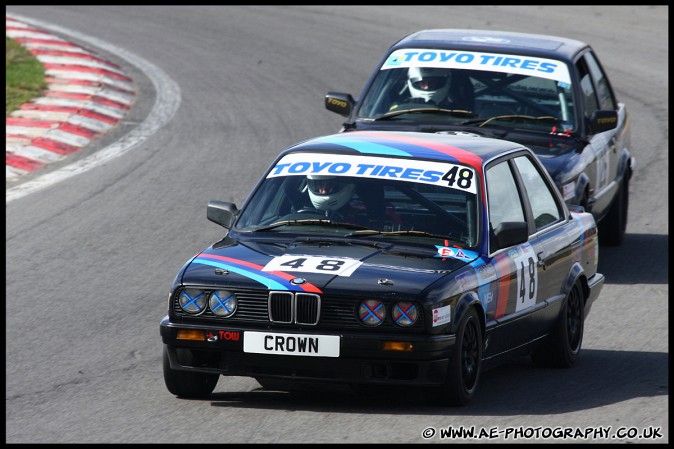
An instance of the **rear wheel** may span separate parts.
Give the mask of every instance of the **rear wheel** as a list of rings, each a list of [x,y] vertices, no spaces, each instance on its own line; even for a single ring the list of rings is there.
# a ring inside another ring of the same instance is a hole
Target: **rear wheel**
[[[166,386],[171,393],[177,396],[187,398],[199,398],[208,397],[213,391],[217,383],[219,378],[218,374],[201,373],[186,371],[175,370],[171,368],[168,353],[168,349],[164,345],[163,354],[163,373]],[[186,351],[183,357],[189,357],[192,351]]]
[[[619,246],[623,241],[626,229],[629,198],[628,187],[628,183],[625,178],[621,184],[618,192],[615,198],[608,215],[602,219],[599,225],[599,242],[606,246]]]
[[[533,352],[532,358],[536,365],[543,367],[569,368],[575,365],[582,343],[584,327],[584,298],[580,286],[576,282],[567,296],[551,337],[547,343]]]
[[[482,364],[483,336],[476,311],[472,308],[464,314],[457,330],[456,342],[451,355],[445,383],[441,388],[431,390],[428,397],[430,402],[440,405],[466,405],[473,399],[478,387]]]

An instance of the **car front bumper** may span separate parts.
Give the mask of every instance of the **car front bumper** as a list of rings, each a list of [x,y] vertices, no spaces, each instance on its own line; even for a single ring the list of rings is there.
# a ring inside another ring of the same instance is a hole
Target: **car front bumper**
[[[423,386],[441,385],[445,381],[449,355],[455,343],[455,335],[410,335],[346,333],[303,331],[269,331],[238,326],[218,326],[175,323],[167,316],[161,321],[160,328],[162,342],[166,345],[171,369],[177,370],[219,374],[226,376],[241,376],[345,383],[350,384],[381,384]],[[326,357],[253,353],[244,351],[245,331],[262,331],[272,335],[281,332],[298,336],[315,335],[339,336],[339,357]],[[409,349],[404,351],[384,350],[385,342],[394,342]],[[179,331],[190,331],[193,339],[178,338]],[[198,340],[197,335],[204,335]]]
[[[592,305],[599,295],[603,287],[605,280],[604,275],[600,273],[596,273],[588,279],[589,294],[585,304],[584,313],[586,319],[588,315]]]

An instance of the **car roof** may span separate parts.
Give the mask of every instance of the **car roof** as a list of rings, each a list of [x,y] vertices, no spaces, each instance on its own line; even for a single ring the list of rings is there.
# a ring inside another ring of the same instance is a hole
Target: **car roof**
[[[415,47],[428,48],[442,48],[489,52],[510,53],[554,58],[562,60],[573,61],[576,54],[589,45],[581,41],[555,36],[504,31],[463,29],[427,29],[410,34],[391,46],[390,50]]]
[[[338,153],[358,155],[379,156],[383,158],[402,157],[442,161],[461,162],[472,166],[481,171],[484,162],[510,151],[522,149],[523,145],[506,140],[482,137],[475,134],[459,132],[453,133],[434,133],[399,131],[353,131],[322,136],[304,141],[285,150],[280,157],[290,152],[313,152]]]

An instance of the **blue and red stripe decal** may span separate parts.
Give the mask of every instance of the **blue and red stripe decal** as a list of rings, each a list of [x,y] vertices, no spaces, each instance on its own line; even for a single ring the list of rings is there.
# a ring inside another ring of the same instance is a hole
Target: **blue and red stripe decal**
[[[314,285],[309,283],[298,285],[293,284],[289,282],[297,277],[285,272],[278,271],[262,272],[263,266],[238,259],[211,254],[204,253],[196,257],[192,262],[224,269],[246,277],[260,283],[270,290],[280,290],[301,291],[313,293],[323,293],[320,289]]]
[[[472,152],[450,145],[426,139],[377,131],[369,131],[365,132],[354,131],[314,139],[325,143],[349,148],[364,154],[372,154],[392,156],[400,156],[418,158],[436,158],[440,155],[445,155],[448,161],[464,163],[472,166],[481,172],[483,159]]]

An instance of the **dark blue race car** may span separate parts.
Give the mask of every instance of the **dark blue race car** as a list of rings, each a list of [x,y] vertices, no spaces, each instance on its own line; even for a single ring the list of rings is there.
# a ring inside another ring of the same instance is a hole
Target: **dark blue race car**
[[[231,203],[212,201],[208,203],[207,218],[225,228],[224,238],[190,259],[177,274],[168,299],[168,313],[159,326],[164,347],[163,370],[168,391],[180,397],[205,397],[212,393],[220,376],[250,376],[266,388],[298,390],[307,382],[364,387],[385,384],[418,388],[439,404],[467,404],[476,393],[482,370],[512,357],[530,354],[540,366],[571,367],[576,363],[582,343],[585,319],[605,280],[597,271],[598,251],[597,229],[593,216],[579,208],[569,210],[546,170],[528,148],[510,141],[474,136],[403,132],[356,131],[320,137],[292,146],[278,156],[240,209]]]
[[[531,148],[541,160],[569,205],[580,205],[593,214],[600,228],[600,243],[613,246],[622,244],[627,222],[629,183],[636,164],[630,153],[630,121],[625,105],[619,101],[594,50],[587,43],[559,37],[496,31],[437,29],[420,31],[405,37],[390,47],[367,82],[358,100],[346,93],[329,92],[324,99],[326,108],[347,117],[342,130],[395,130],[429,132],[460,131],[518,142]]]

